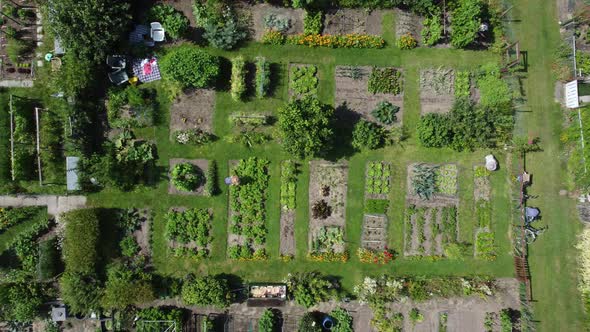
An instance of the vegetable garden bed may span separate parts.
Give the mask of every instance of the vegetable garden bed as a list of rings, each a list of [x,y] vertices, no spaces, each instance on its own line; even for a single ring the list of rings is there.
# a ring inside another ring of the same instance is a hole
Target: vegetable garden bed
[[[319,74],[317,66],[304,64],[289,64],[289,97],[300,97],[308,95],[315,96],[318,94],[319,78]]]
[[[176,195],[205,195],[206,180],[206,176],[209,166],[209,161],[205,159],[186,159],[174,158],[169,160],[170,169],[168,175],[170,180],[168,187],[168,193]],[[198,185],[195,189],[190,191],[182,190],[178,188],[173,184],[172,177],[172,172],[175,166],[179,164],[183,164],[187,163],[196,167],[195,169],[200,175],[201,181],[199,181]]]
[[[309,245],[311,258],[319,261],[334,260],[346,260],[347,256],[344,239],[347,186],[348,169],[346,164],[340,164],[317,160],[310,163],[309,208],[309,216],[310,220],[309,231]]]
[[[281,229],[280,246],[280,252],[281,256],[293,256],[295,253],[295,237],[294,233],[295,221],[296,195],[296,179],[297,167],[296,162],[289,160],[281,162],[281,208],[280,225]]]
[[[382,251],[386,249],[387,243],[387,235],[388,219],[386,215],[366,214],[365,213],[363,222],[361,240],[361,244],[362,248],[373,251]]]
[[[421,113],[422,115],[430,113],[449,113],[452,107],[455,99],[455,73],[453,69],[443,68],[440,67],[435,69],[428,69],[420,71],[420,93]]]
[[[495,234],[492,228],[491,190],[491,186],[489,178],[491,174],[483,165],[477,165],[473,167],[474,173],[474,189],[475,211],[476,220],[474,253],[476,258],[487,260],[495,260],[496,256],[495,239]]]
[[[215,91],[207,89],[197,89],[187,94],[181,94],[170,107],[170,134],[171,140],[176,141],[176,133],[191,130],[200,130],[206,133],[212,133],[213,129],[213,117],[215,109]]]
[[[212,240],[211,229],[212,211],[205,209],[196,209],[172,208],[166,216],[167,221],[166,228],[166,237],[168,240],[169,246],[173,251],[175,257],[187,257],[199,259],[209,257],[210,253]]]
[[[453,202],[440,200],[426,203],[422,202],[409,202],[406,211],[404,226],[405,230],[404,247],[404,256],[436,256],[440,257],[444,256],[445,245],[457,243],[458,239],[458,229],[457,206]]]
[[[336,66],[335,82],[336,88],[335,104],[339,111],[340,116],[355,122],[360,118],[381,124],[386,128],[390,128],[395,125],[401,125],[403,118],[403,95],[404,83],[403,70],[391,67],[381,68],[375,68],[368,66],[355,67],[351,66]],[[394,106],[397,110],[394,121],[381,122],[373,113],[383,101]],[[379,77],[376,75],[379,70],[385,72]],[[380,79],[384,76],[390,79]]]
[[[230,204],[228,229],[228,258],[243,260],[260,259],[267,259],[265,247],[267,234],[265,210],[266,196],[269,181],[268,168],[268,160],[253,157],[236,161],[230,161],[230,175],[240,178],[240,185],[231,185],[229,198]]]
[[[2,36],[0,38],[0,67],[0,79],[21,80],[30,79],[34,77],[34,68],[35,50],[39,41],[37,38],[37,30],[40,26],[38,25],[37,12],[36,4],[32,1],[21,1],[17,7],[13,2],[5,1],[0,2],[0,9],[3,14],[1,21]]]
[[[361,9],[353,9],[343,8],[331,10],[325,13],[323,34],[334,35],[357,34],[382,35],[382,11],[375,10],[373,11],[369,11]]]
[[[422,198],[425,200],[430,200],[421,196],[424,196],[423,191],[429,191],[431,194],[430,199],[435,199],[442,197],[456,197],[458,190],[458,184],[457,180],[458,176],[458,167],[454,164],[445,164],[441,165],[437,164],[414,163],[407,166],[407,179],[408,197],[413,198]],[[424,168],[432,171],[432,178],[428,180],[420,178],[425,176]],[[416,188],[416,181],[422,179],[420,188]]]

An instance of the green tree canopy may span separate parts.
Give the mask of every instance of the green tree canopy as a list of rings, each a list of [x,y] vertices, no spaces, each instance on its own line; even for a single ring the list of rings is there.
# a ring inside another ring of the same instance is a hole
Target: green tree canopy
[[[332,141],[333,135],[333,131],[331,127],[334,113],[334,109],[329,105],[324,104],[314,97],[305,97],[302,99],[296,99],[279,109],[278,124],[279,137],[285,150],[290,153],[302,158],[308,156],[314,156],[326,150]]]
[[[48,4],[49,10],[50,26],[54,32],[61,40],[68,52],[72,52],[81,58],[93,60],[97,63],[104,61],[105,57],[121,38],[122,34],[126,31],[126,27],[131,21],[129,0],[50,0]]]

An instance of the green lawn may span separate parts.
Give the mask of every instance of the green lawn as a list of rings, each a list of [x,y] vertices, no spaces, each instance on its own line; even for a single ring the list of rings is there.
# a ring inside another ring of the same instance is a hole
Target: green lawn
[[[559,189],[566,189],[566,161],[561,159],[562,151],[559,139],[563,116],[559,106],[553,101],[554,81],[551,73],[552,53],[560,39],[555,10],[555,6],[540,0],[521,0],[515,9],[514,16],[523,20],[514,26],[516,37],[521,43],[521,49],[527,51],[530,65],[528,78],[525,83],[529,112],[519,114],[517,118],[517,132],[523,135],[528,134],[541,136],[543,152],[527,155],[527,167],[534,177],[534,183],[530,190],[531,195],[540,195],[539,199],[531,200],[530,205],[537,206],[541,209],[543,216],[542,223],[549,225],[549,230],[543,234],[541,238],[529,247],[535,316],[540,321],[538,331],[583,331],[584,312],[577,286],[575,242],[577,234],[581,227],[575,212],[575,201],[558,195]]]
[[[224,188],[219,196],[213,198],[199,197],[171,196],[167,194],[167,181],[163,178],[155,188],[141,188],[129,194],[108,190],[90,196],[90,202],[98,206],[115,207],[149,207],[155,211],[153,260],[160,273],[182,276],[191,272],[219,272],[234,273],[253,281],[281,280],[290,271],[321,270],[339,277],[348,290],[365,275],[387,273],[419,275],[455,275],[484,274],[507,277],[514,275],[509,252],[508,221],[510,201],[501,194],[507,191],[505,170],[495,173],[492,182],[497,198],[493,201],[497,235],[499,259],[492,263],[468,258],[464,261],[443,260],[435,262],[424,260],[397,259],[392,265],[382,266],[360,263],[355,255],[359,245],[363,211],[364,171],[366,160],[387,160],[393,163],[393,191],[390,196],[392,203],[390,211],[389,246],[402,253],[406,173],[407,163],[419,162],[457,163],[460,170],[459,185],[460,205],[459,210],[460,240],[472,244],[474,228],[473,205],[473,164],[482,162],[485,153],[457,152],[447,149],[426,149],[418,146],[416,138],[412,137],[398,146],[348,156],[349,168],[346,229],[348,248],[352,259],[347,263],[316,263],[306,259],[307,252],[308,210],[307,195],[309,176],[308,160],[301,161],[301,172],[298,179],[296,222],[295,230],[297,253],[293,261],[286,263],[279,258],[279,220],[280,214],[279,189],[280,185],[279,168],[280,161],[291,158],[274,142],[250,149],[227,142],[224,138],[233,130],[227,116],[236,111],[273,112],[288,99],[287,82],[288,63],[312,63],[318,66],[320,79],[319,96],[322,101],[333,104],[335,91],[334,74],[336,65],[385,65],[402,67],[406,74],[404,123],[412,136],[419,118],[419,72],[421,68],[445,66],[461,69],[474,69],[484,63],[498,60],[492,53],[441,49],[422,49],[406,52],[393,48],[378,50],[343,50],[304,48],[292,46],[275,47],[252,43],[238,51],[250,60],[259,55],[266,56],[280,70],[272,98],[234,102],[228,92],[218,92],[214,120],[214,132],[220,139],[212,144],[198,148],[183,146],[169,142],[167,101],[163,100],[163,124],[155,128],[138,131],[144,137],[157,140],[159,158],[158,165],[167,170],[169,158],[204,158],[218,160],[220,177],[228,173],[228,161],[256,155],[270,160],[270,184],[267,203],[267,223],[269,234],[267,243],[270,259],[264,262],[234,262],[226,259],[228,190]],[[166,248],[164,213],[173,206],[212,207],[214,212],[213,229],[214,239],[211,259],[203,262],[173,258]],[[342,148],[331,156],[336,159],[344,156],[348,149]],[[212,49],[214,53],[227,57],[237,55]]]

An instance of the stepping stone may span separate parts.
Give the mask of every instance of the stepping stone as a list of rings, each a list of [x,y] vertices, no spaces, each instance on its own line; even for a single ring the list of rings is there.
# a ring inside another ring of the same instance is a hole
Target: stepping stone
[[[37,66],[39,67],[43,67],[44,65],[44,61],[42,60],[38,60],[37,62]]]

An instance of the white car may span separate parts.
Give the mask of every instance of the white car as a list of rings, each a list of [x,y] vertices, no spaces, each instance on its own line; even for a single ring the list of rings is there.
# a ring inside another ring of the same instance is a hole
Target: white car
[[[149,25],[151,26],[150,33],[150,35],[151,39],[155,42],[163,42],[165,39],[165,31],[160,22],[153,22]]]

